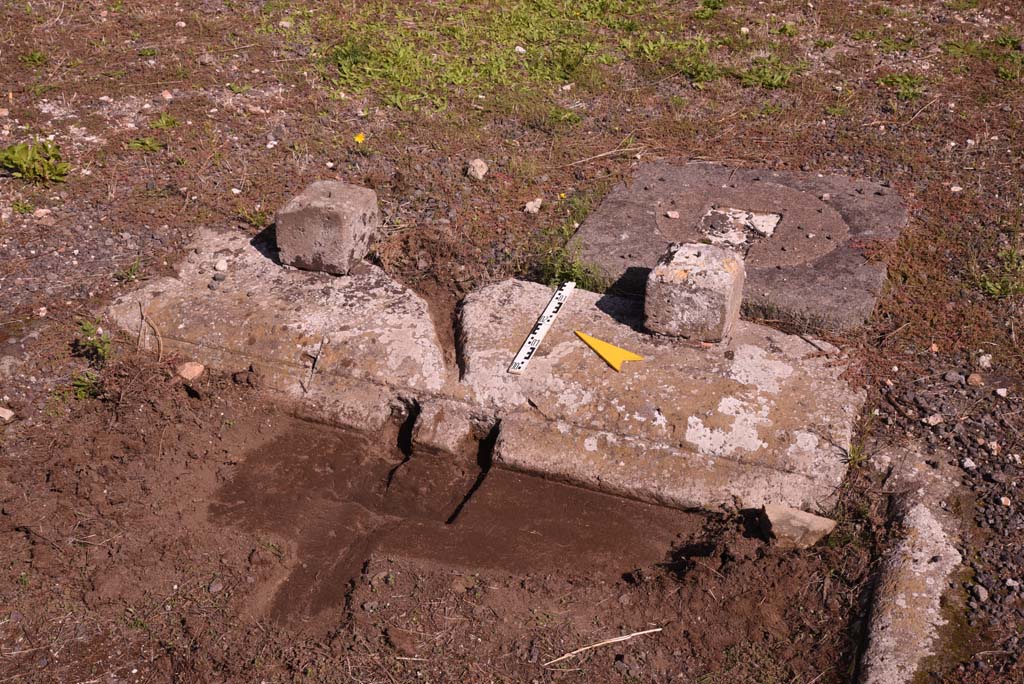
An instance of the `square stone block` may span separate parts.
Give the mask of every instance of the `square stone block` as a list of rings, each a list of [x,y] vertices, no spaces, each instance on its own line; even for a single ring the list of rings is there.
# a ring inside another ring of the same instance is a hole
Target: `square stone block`
[[[300,269],[324,272],[335,275],[345,275],[367,254],[380,222],[376,193],[369,189],[337,181],[319,181],[313,183],[278,211],[276,217],[277,244],[282,262]]]
[[[684,337],[707,342],[718,342],[729,335],[739,315],[746,270],[741,259],[732,249],[706,244],[685,244],[672,246],[652,270],[647,280],[645,302],[645,326],[653,332],[678,337]]]

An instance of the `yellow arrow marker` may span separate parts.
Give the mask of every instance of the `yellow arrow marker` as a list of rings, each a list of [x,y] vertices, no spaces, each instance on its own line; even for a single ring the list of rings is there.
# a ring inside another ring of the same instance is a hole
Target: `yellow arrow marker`
[[[622,362],[629,361],[642,361],[643,357],[599,339],[593,337],[579,331],[575,331],[575,334],[616,371],[621,372]]]

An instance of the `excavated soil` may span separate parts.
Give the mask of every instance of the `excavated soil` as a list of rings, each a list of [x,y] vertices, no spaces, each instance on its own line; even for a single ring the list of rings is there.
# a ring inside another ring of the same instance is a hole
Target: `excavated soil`
[[[47,427],[13,434],[12,445],[24,458],[3,464],[2,557],[14,591],[6,592],[0,630],[0,670],[9,681],[676,681],[847,681],[854,666],[870,556],[866,544],[848,543],[864,526],[844,521],[843,543],[803,552],[782,550],[763,538],[752,519],[674,511],[487,467],[486,444],[478,462],[455,464],[429,453],[409,453],[399,426],[387,435],[359,435],[297,420],[266,401],[249,374],[202,379],[189,387],[171,376],[170,365],[130,358],[105,370],[105,394],[96,402],[79,402]],[[545,666],[566,652],[613,637],[661,628]]]

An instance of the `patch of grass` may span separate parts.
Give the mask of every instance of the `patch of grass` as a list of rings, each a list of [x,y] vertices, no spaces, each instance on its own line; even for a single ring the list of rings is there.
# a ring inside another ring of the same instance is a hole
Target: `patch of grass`
[[[610,284],[600,274],[594,266],[583,261],[579,246],[570,244],[570,240],[581,222],[590,210],[592,202],[588,195],[578,195],[565,201],[566,220],[557,226],[542,231],[540,238],[541,246],[539,259],[535,266],[535,278],[550,286],[556,286],[568,281],[574,281],[579,288],[595,292],[603,292]]]
[[[978,0],[951,0],[945,3],[946,8],[953,11],[964,11],[978,8]]]
[[[123,284],[137,281],[141,273],[141,262],[138,258],[129,266],[114,273],[114,277],[116,281]]]
[[[707,20],[714,17],[718,10],[724,8],[725,4],[724,0],[702,0],[700,7],[694,11],[693,17],[700,20]]]
[[[252,86],[248,84],[244,84],[228,83],[227,86],[228,90],[234,94],[243,94],[247,93],[252,90]]]
[[[1009,56],[1004,64],[997,67],[997,76],[1001,79],[1007,81],[1015,81],[1024,79],[1024,53],[1016,52]]]
[[[31,67],[39,67],[43,66],[48,62],[48,58],[46,54],[38,50],[34,50],[18,57],[19,61]]]
[[[1016,249],[1005,249],[998,252],[996,265],[980,276],[977,284],[979,289],[987,296],[998,299],[1024,294],[1024,252]]]
[[[863,444],[851,444],[847,451],[846,458],[848,465],[855,468],[862,466],[867,463],[869,459]]]
[[[781,35],[787,37],[794,37],[798,34],[798,30],[795,24],[790,23],[786,23],[781,26],[775,31],[778,35]]]
[[[146,47],[138,50],[137,55],[144,58],[148,58],[155,57],[158,53],[157,48],[153,47]]]
[[[166,112],[162,112],[158,118],[150,122],[150,128],[160,130],[164,130],[174,128],[178,125],[178,121],[173,116]]]
[[[885,37],[879,43],[879,48],[886,53],[890,53],[905,52],[918,46],[916,39],[912,37],[904,38],[897,38]]]
[[[258,229],[264,229],[270,222],[270,217],[268,213],[262,209],[261,205],[256,205],[252,210],[240,206],[237,212],[239,219],[252,226]]]
[[[80,336],[73,342],[73,350],[75,354],[87,360],[93,367],[102,368],[111,357],[113,352],[112,337],[103,331],[97,322],[82,319],[78,325]]]
[[[479,3],[462,0],[436,0],[430,3],[357,2],[345,14],[319,11],[307,0],[286,3],[266,2],[260,21],[263,30],[280,33],[287,42],[298,41],[310,54],[325,86],[338,98],[371,91],[385,106],[408,111],[446,109],[453,101],[463,104],[487,104],[478,100],[481,94],[487,101],[519,99],[524,93],[535,94],[552,85],[573,83],[582,89],[600,87],[608,76],[622,78],[617,71],[604,68],[627,59],[670,68],[679,44],[689,38],[675,8],[658,0],[510,0],[500,3]],[[724,4],[721,0],[707,0],[701,7],[713,11]],[[704,79],[708,70],[689,69]],[[279,27],[279,19],[287,19],[287,28]]]
[[[896,73],[887,75],[878,80],[878,84],[894,92],[897,98],[904,101],[910,101],[918,98],[922,96],[924,91],[925,80],[922,76],[906,73]]]
[[[788,87],[793,76],[802,71],[802,66],[783,63],[777,56],[773,55],[768,57],[757,58],[749,68],[739,74],[742,85],[750,87],[760,87],[766,89],[780,89]]]
[[[165,144],[150,136],[146,136],[133,139],[127,143],[127,149],[135,151],[141,151],[147,153],[159,152],[165,148]]]
[[[51,141],[43,140],[27,143],[18,143],[0,150],[0,169],[5,170],[15,177],[32,183],[65,182],[71,166],[62,160],[60,147]]]
[[[826,106],[825,111],[828,116],[835,118],[842,118],[849,115],[850,111],[848,106],[841,104]]]
[[[12,208],[15,213],[22,214],[29,214],[33,212],[35,208],[31,203],[23,200],[17,199],[12,202]]]
[[[814,47],[818,49],[828,49],[833,48],[835,44],[833,40],[827,39],[816,39],[814,42]]]
[[[955,57],[968,57],[986,59],[990,58],[992,54],[991,48],[980,41],[969,40],[965,41],[950,41],[943,44],[941,49],[946,54]]]

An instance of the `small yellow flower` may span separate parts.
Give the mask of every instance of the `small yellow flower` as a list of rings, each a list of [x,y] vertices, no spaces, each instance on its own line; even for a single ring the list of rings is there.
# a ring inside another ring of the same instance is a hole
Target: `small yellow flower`
[[[366,141],[366,136],[362,131],[354,136],[354,141],[358,144],[362,144]]]
[[[567,196],[565,192],[559,194],[559,198],[564,200]]]

